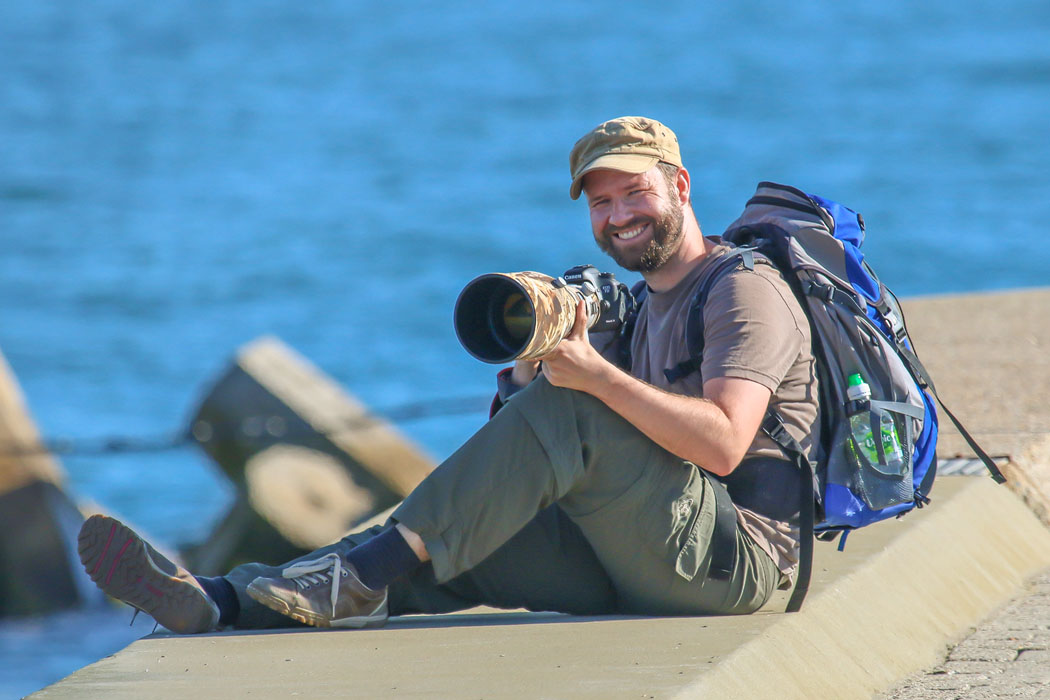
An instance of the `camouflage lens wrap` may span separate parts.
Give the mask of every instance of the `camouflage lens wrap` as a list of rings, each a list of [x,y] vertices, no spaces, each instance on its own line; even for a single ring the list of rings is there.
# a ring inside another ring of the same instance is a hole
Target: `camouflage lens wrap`
[[[531,335],[515,359],[528,360],[537,359],[549,353],[569,334],[575,321],[577,301],[582,297],[578,288],[568,285],[558,288],[553,287],[553,278],[538,272],[524,271],[504,275],[520,287],[531,304],[535,320]]]
[[[539,358],[551,352],[570,331],[574,323],[577,301],[584,295],[573,285],[555,287],[553,277],[537,272],[525,271],[510,273],[492,273],[480,276],[466,285],[456,304],[454,324],[460,341],[471,355],[485,362],[499,364],[521,359],[530,360]]]

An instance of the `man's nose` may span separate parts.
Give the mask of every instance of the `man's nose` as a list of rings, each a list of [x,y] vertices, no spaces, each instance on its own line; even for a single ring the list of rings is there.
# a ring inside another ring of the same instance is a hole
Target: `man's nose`
[[[633,218],[634,214],[630,207],[623,200],[614,200],[611,204],[609,223],[615,226],[623,226],[630,222]]]

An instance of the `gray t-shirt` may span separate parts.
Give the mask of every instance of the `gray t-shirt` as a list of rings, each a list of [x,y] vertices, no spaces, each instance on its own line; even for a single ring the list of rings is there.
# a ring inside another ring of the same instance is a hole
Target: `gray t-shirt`
[[[648,291],[631,340],[632,375],[670,393],[702,397],[704,380],[720,377],[742,378],[759,383],[772,392],[770,404],[784,420],[787,429],[808,451],[816,440],[818,407],[815,360],[812,354],[809,323],[785,280],[773,266],[757,262],[753,270],[739,269],[721,277],[710,290],[704,309],[704,346],[701,370],[669,384],[663,371],[689,358],[684,336],[688,310],[705,275],[714,268],[714,262],[733,248],[716,238],[708,238],[717,245],[676,287],[664,292]],[[765,550],[785,575],[785,586],[791,580],[798,560],[798,528],[738,506],[738,518],[747,533]],[[760,430],[744,457],[785,458],[783,451]]]

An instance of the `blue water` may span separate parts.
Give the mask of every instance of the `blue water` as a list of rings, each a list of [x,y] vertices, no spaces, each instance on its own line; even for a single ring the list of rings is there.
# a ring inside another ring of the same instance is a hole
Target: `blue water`
[[[1050,6],[1041,0],[848,3],[797,2],[488,3],[240,2],[227,0],[3,2],[0,14],[0,348],[17,374],[40,429],[48,436],[157,435],[180,429],[202,393],[241,343],[274,333],[377,410],[451,396],[482,397],[492,389],[492,369],[468,357],[455,340],[450,313],[462,284],[481,272],[535,269],[555,274],[580,261],[603,262],[590,237],[584,206],[568,199],[567,151],[595,123],[624,113],[654,116],[678,131],[702,227],[715,234],[731,221],[761,179],[789,182],[860,209],[869,224],[868,255],[887,283],[904,296],[1050,284],[1048,163],[1050,159]],[[230,504],[231,489],[202,455],[185,449],[135,456],[62,458],[72,493],[123,514],[170,545],[202,538]],[[55,680],[152,630],[98,610],[0,624],[0,696],[19,696]],[[437,459],[447,455],[484,419],[484,400],[475,413],[401,423],[401,428]]]

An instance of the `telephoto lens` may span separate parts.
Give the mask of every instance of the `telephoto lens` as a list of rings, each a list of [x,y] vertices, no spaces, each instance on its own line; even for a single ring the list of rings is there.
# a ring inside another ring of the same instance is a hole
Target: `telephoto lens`
[[[485,362],[499,364],[521,359],[535,359],[549,353],[571,329],[575,320],[576,302],[582,297],[569,286],[554,287],[552,277],[536,272],[526,271],[513,273],[492,273],[479,276],[465,287],[456,303],[454,324],[459,340],[471,355]]]
[[[582,299],[586,304],[588,328],[606,330],[618,328],[634,307],[630,292],[609,273],[600,273],[592,265],[573,267],[558,279],[533,271],[484,274],[471,281],[460,294],[454,311],[454,325],[459,340],[470,354],[485,362],[496,364],[540,358],[549,353],[567,336],[575,323],[577,303]]]

